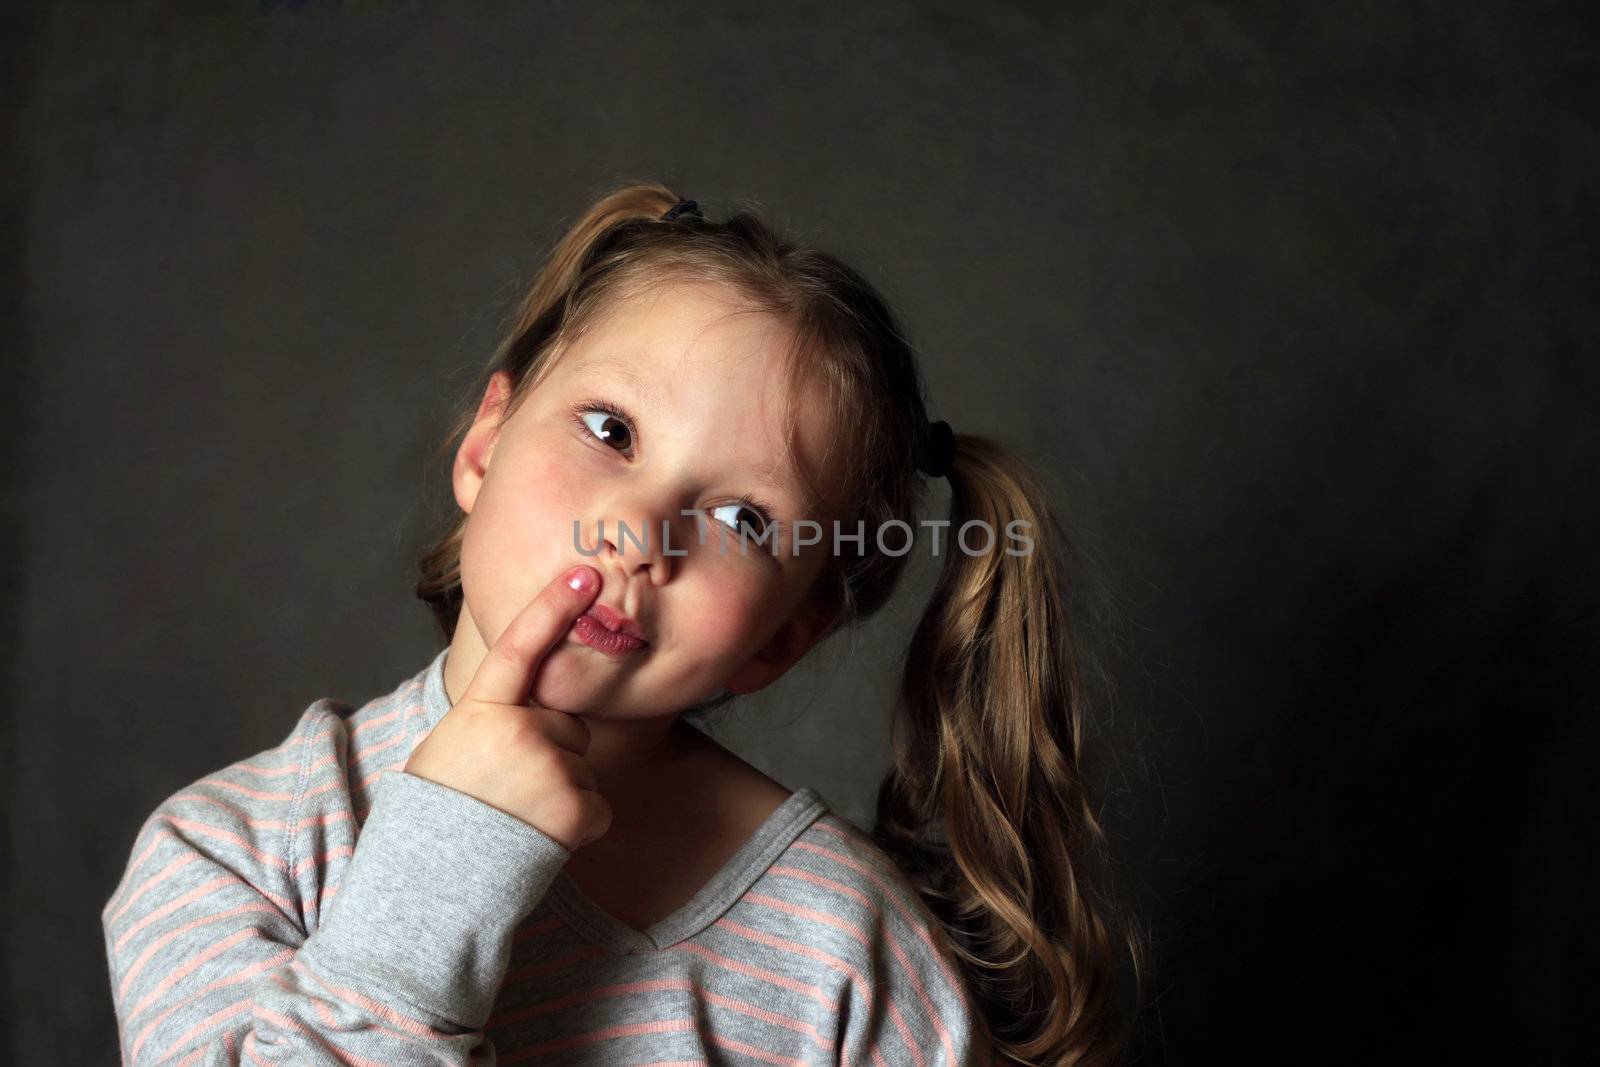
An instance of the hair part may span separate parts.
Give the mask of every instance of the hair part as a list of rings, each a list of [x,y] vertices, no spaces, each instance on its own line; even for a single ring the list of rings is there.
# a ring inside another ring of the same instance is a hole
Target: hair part
[[[1090,804],[1082,773],[1086,702],[1065,607],[1064,537],[1037,478],[1015,454],[985,438],[958,433],[950,472],[952,533],[970,519],[984,519],[997,531],[1016,518],[1029,521],[1035,549],[1027,555],[949,553],[910,644],[893,724],[894,764],[880,786],[872,839],[907,877],[948,934],[1000,1063],[1109,1064],[1125,1044],[1137,1009],[1122,1011],[1114,985],[1119,958],[1131,962],[1139,1000],[1142,935],[1134,916],[1110,895],[1105,836]],[[560,358],[617,303],[679,282],[721,286],[735,310],[771,315],[789,330],[784,445],[817,514],[872,531],[894,518],[915,525],[928,485],[914,465],[927,433],[926,391],[916,357],[888,303],[864,277],[835,257],[780,236],[748,209],[717,223],[685,214],[667,223],[660,216],[683,198],[662,183],[624,183],[600,194],[561,238],[516,309],[481,379],[434,458],[455,447],[471,427],[488,377],[504,371],[513,387],[499,418],[509,418]],[[870,535],[859,555],[831,555],[809,597],[835,610],[833,632],[869,618],[891,599],[909,558],[881,553]],[[428,605],[446,644],[452,639],[461,609],[460,553],[467,516],[455,510],[448,528],[420,560],[416,595]],[[794,399],[814,390],[824,397],[829,425],[850,428],[850,435],[831,434],[824,456],[799,456]],[[728,693],[687,711],[702,713],[734,698]]]

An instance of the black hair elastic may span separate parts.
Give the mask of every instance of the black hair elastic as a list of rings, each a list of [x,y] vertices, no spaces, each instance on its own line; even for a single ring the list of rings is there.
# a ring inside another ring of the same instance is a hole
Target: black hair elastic
[[[671,221],[682,215],[690,215],[703,220],[704,216],[698,208],[696,201],[692,200],[682,200],[669,209],[661,216],[660,221],[666,222]]]
[[[955,447],[953,432],[948,422],[941,420],[928,423],[926,455],[924,461],[918,467],[930,477],[947,477],[953,459]]]

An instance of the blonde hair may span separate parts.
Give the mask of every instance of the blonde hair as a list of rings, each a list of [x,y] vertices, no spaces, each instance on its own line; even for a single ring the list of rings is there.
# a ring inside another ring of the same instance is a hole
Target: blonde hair
[[[1011,451],[982,437],[958,432],[950,471],[952,532],[976,518],[998,531],[1017,518],[1030,522],[1031,553],[950,551],[911,642],[894,722],[894,765],[880,786],[873,838],[903,870],[951,938],[999,1063],[1060,1065],[1114,1063],[1127,1039],[1137,1007],[1122,1010],[1115,981],[1120,961],[1131,963],[1136,1002],[1142,995],[1143,940],[1137,919],[1110,894],[1104,835],[1087,796],[1081,765],[1085,711],[1075,645],[1065,612],[1064,537],[1037,476]],[[660,183],[629,183],[602,192],[563,236],[517,309],[472,398],[495,372],[507,373],[513,386],[502,416],[508,418],[566,348],[618,301],[673,281],[719,282],[749,310],[773,315],[792,329],[785,370],[794,387],[821,386],[832,425],[852,428],[847,442],[806,474],[812,504],[848,530],[877,530],[890,519],[914,523],[928,485],[915,466],[928,429],[924,381],[894,313],[868,281],[837,258],[780,236],[747,209],[717,223],[686,214],[666,223],[660,216],[684,198]],[[834,631],[875,614],[893,594],[910,556],[880,552],[869,534],[859,555],[833,554],[811,590],[811,598],[836,610]],[[452,637],[462,604],[459,563],[465,516],[457,511],[449,528],[421,560],[417,596],[428,604],[446,643]],[[464,407],[439,452],[452,448],[473,424],[476,403]],[[785,412],[786,442],[794,449],[794,412]],[[695,711],[732,699],[729,693]]]

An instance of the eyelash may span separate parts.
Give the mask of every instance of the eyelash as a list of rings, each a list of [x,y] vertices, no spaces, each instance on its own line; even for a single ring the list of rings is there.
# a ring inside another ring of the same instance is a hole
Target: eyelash
[[[572,408],[572,419],[584,436],[600,445],[604,444],[583,420],[582,415],[598,411],[624,422],[628,427],[630,437],[635,443],[629,447],[636,447],[637,436],[634,418],[618,405],[603,399],[582,400]],[[771,508],[761,501],[747,494],[729,503],[749,508],[759,514],[765,523],[770,525],[775,522]]]

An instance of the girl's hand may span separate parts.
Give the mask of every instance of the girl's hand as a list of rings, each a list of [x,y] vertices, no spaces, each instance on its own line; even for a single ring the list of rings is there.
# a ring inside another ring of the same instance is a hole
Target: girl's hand
[[[464,695],[413,752],[405,767],[406,772],[454,789],[519,818],[572,851],[601,837],[610,826],[611,805],[596,790],[596,779],[584,755],[590,743],[590,730],[582,718],[528,702],[532,681],[543,659],[596,598],[601,584],[598,571],[582,565],[555,578],[519,612],[488,651]],[[577,589],[569,582],[580,577],[587,580]]]

